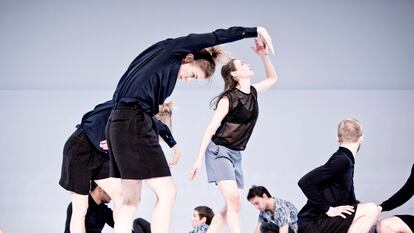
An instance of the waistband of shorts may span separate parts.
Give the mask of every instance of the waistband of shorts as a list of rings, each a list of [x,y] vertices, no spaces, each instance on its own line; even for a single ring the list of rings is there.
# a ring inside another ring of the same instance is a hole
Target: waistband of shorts
[[[137,104],[139,103],[116,103],[113,108],[114,110],[117,109],[128,109],[141,110],[142,112],[142,108]]]

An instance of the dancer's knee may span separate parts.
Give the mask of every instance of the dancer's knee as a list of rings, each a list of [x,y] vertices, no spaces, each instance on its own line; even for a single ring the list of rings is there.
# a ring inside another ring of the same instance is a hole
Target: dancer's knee
[[[358,205],[357,212],[361,211],[360,212],[361,217],[362,216],[366,216],[370,218],[371,219],[376,221],[379,215],[379,211],[378,206],[374,203],[364,203]]]
[[[140,203],[141,199],[141,196],[139,195],[122,195],[122,204],[128,206],[136,206]]]
[[[241,206],[240,200],[240,196],[237,194],[230,194],[226,196],[226,200],[227,208],[228,210],[232,210],[238,212],[240,212]]]
[[[159,202],[172,204],[175,203],[177,192],[175,187],[171,187],[171,188],[164,190],[160,193],[157,193],[157,197]]]
[[[400,227],[396,218],[395,216],[393,217],[386,218],[380,221],[377,225],[377,229],[378,233],[396,232],[398,232],[400,231]]]

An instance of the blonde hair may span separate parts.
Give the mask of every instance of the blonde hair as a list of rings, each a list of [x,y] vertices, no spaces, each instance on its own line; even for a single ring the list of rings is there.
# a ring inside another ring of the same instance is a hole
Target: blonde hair
[[[354,143],[358,141],[362,135],[362,126],[360,122],[356,119],[352,118],[348,118],[341,121],[338,126],[338,138],[340,143]]]
[[[167,125],[170,130],[172,129],[172,111],[174,108],[174,104],[171,102],[165,102],[164,104],[160,105],[159,106],[159,110],[158,114],[155,115],[156,118],[166,125]]]
[[[212,47],[206,48],[198,52],[193,53],[194,57],[194,59],[199,66],[205,71],[206,76],[207,80],[209,78],[214,74],[216,67],[217,64],[221,64],[228,60],[230,56],[224,49],[223,46],[216,46]]]

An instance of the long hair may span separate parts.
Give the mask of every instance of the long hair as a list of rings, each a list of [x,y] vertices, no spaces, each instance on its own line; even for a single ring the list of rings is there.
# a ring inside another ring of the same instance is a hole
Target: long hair
[[[217,107],[219,100],[223,97],[226,92],[233,89],[237,86],[238,82],[234,80],[234,78],[231,73],[231,72],[236,71],[236,67],[234,63],[235,59],[231,59],[228,63],[223,66],[221,70],[221,74],[224,81],[224,91],[215,97],[210,101],[210,107],[213,107],[214,111]]]
[[[206,48],[198,52],[194,52],[193,55],[194,55],[194,59],[199,66],[205,71],[206,79],[210,78],[214,73],[215,72],[216,64],[222,64],[226,59],[227,61],[229,56],[222,46],[216,46],[212,47]]]

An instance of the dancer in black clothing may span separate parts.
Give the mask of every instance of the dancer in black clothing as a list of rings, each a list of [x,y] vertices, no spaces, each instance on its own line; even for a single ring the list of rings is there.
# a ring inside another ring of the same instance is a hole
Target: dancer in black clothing
[[[207,50],[206,48],[225,43],[236,41],[245,38],[260,36],[263,40],[267,49],[272,49],[270,36],[264,28],[233,27],[228,29],[220,29],[210,33],[198,34],[191,34],[179,38],[163,40],[153,45],[144,51],[134,59],[120,80],[114,93],[113,100],[116,104],[111,113],[106,132],[111,160],[111,177],[121,177],[123,201],[119,211],[120,218],[115,227],[115,233],[127,233],[131,227],[133,216],[140,199],[142,180],[146,182],[157,197],[157,202],[154,208],[151,223],[151,229],[153,233],[164,233],[169,232],[171,211],[175,198],[176,190],[171,178],[171,174],[157,139],[152,118],[158,111],[158,105],[163,102],[173,92],[177,79],[186,81],[201,80],[211,77],[215,69],[215,60],[220,53],[213,49]]]
[[[380,221],[377,225],[377,231],[380,233],[414,233],[414,215],[397,215],[395,216],[388,217]],[[402,205],[408,201],[414,194],[414,164],[413,164],[410,175],[406,182],[401,189],[388,199],[381,204],[379,206],[380,211],[389,211],[394,209]]]
[[[325,164],[313,170],[301,178],[298,183],[308,200],[306,204],[298,214],[299,233],[313,233],[317,232],[322,233],[367,233],[376,221],[379,213],[376,204],[372,203],[358,203],[355,197],[353,181],[355,156],[359,150],[363,138],[362,133],[362,128],[360,122],[354,119],[344,119],[338,126],[338,141],[340,146],[337,152],[335,152]]]
[[[107,102],[97,105],[94,109],[83,116],[81,123],[77,126],[77,130],[69,137],[64,147],[61,177],[59,182],[62,187],[71,192],[72,208],[73,209],[70,224],[70,230],[74,233],[85,232],[85,215],[87,214],[88,202],[89,184],[90,180],[95,180],[102,189],[109,194],[114,202],[115,212],[118,205],[121,201],[121,186],[120,179],[109,177],[109,157],[107,154],[107,149],[104,132],[107,120],[114,105],[112,101]],[[169,146],[173,148],[174,152],[174,156],[169,164],[172,165],[177,163],[181,153],[168,127],[160,121],[155,119],[156,124],[160,135]],[[167,116],[162,118],[170,125],[172,120]],[[164,108],[162,104],[161,108]]]
[[[100,187],[93,181],[91,182],[90,192],[88,196],[88,206],[84,224],[85,225],[86,233],[101,233],[103,228],[104,228],[105,224],[113,228],[114,224],[113,212],[106,204],[110,202],[111,200],[110,196]],[[132,233],[151,233],[150,228],[150,224],[145,220],[141,218],[134,219],[133,229]],[[70,233],[70,226],[72,214],[72,203],[70,203],[67,208],[67,214],[65,224],[65,233]]]

